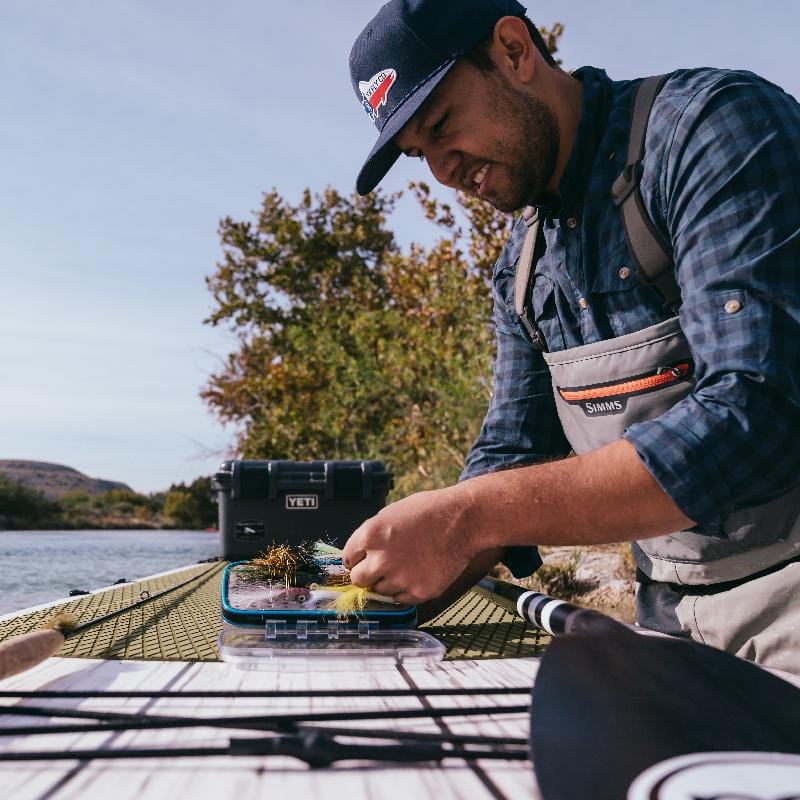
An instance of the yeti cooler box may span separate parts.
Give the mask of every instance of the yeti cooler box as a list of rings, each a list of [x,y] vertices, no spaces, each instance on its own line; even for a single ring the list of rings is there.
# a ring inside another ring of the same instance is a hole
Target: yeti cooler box
[[[214,488],[217,492],[222,555],[225,560],[239,560],[251,558],[273,543],[323,540],[341,547],[349,536],[363,521],[377,513],[385,505],[387,492],[391,486],[391,477],[381,461],[312,461],[308,462],[231,460],[223,462],[214,478]]]

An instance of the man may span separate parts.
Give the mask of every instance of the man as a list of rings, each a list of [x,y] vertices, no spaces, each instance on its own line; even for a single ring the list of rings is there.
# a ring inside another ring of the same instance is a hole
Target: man
[[[349,58],[354,90],[381,133],[359,176],[357,188],[369,193],[401,154],[424,158],[438,182],[477,195],[504,212],[538,207],[538,235],[535,214],[521,214],[492,276],[497,330],[493,399],[459,485],[420,493],[388,506],[355,532],[344,549],[353,579],[401,602],[420,602],[462,591],[502,557],[517,575],[529,574],[540,562],[530,546],[633,541],[640,583],[636,598],[640,625],[692,637],[769,665],[800,672],[800,108],[784,91],[747,72],[687,69],[669,76],[652,105],[641,163],[626,172],[641,195],[641,215],[668,250],[681,308],[678,317],[665,305],[664,297],[638,280],[618,204],[630,193],[620,176],[628,161],[632,101],[639,81],[613,82],[600,69],[584,68],[571,75],[557,67],[517,0],[391,0],[359,35]],[[531,267],[531,278],[515,288],[516,272]]]

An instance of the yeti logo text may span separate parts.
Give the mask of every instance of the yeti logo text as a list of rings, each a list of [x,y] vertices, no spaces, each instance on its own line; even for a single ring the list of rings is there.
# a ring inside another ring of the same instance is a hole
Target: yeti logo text
[[[380,107],[387,105],[387,96],[389,90],[396,80],[397,75],[395,69],[384,69],[375,74],[369,81],[359,81],[359,89],[363,97],[364,108],[374,120],[378,117]]]
[[[316,510],[318,507],[318,495],[286,495],[286,504],[285,506],[287,510]]]

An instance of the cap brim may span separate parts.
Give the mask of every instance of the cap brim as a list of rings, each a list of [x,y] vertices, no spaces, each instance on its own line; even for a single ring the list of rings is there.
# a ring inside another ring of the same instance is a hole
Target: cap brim
[[[394,138],[422,105],[454,65],[456,56],[451,61],[437,71],[431,78],[418,88],[414,92],[395,112],[385,125],[357,177],[356,186],[357,192],[363,196],[372,191],[383,178],[402,153],[394,142]]]

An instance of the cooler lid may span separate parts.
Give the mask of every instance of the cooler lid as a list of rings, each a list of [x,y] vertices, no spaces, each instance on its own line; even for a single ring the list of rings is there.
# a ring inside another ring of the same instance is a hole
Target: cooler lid
[[[382,461],[372,460],[317,460],[305,462],[282,460],[224,460],[214,478],[214,488],[218,491],[229,492],[232,498],[265,498],[275,499],[285,492],[306,491],[323,495],[328,499],[369,499],[378,492],[386,493],[392,484],[392,477]]]

